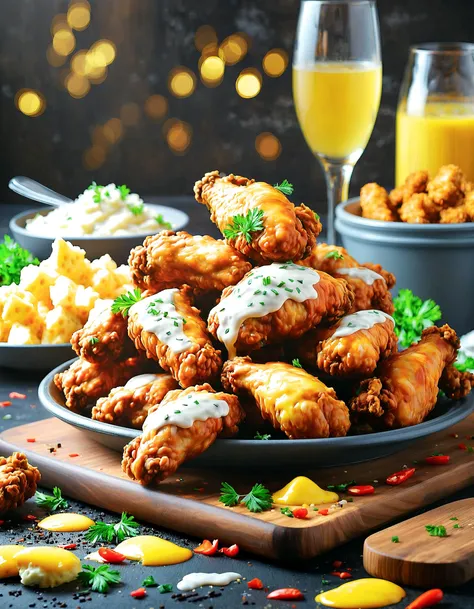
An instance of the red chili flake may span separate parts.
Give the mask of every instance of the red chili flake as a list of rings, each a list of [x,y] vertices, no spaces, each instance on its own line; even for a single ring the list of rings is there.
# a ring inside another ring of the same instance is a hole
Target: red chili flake
[[[395,486],[401,484],[411,477],[412,477],[416,470],[415,468],[408,468],[403,470],[402,470],[388,476],[386,480],[386,484]]]
[[[2,408],[11,406],[11,401],[1,401],[0,403],[0,407]]]
[[[463,450],[467,450],[467,448],[466,444],[462,443],[461,442],[458,446],[459,449]]]
[[[68,456],[72,458],[77,457],[81,456],[80,455],[79,453],[70,453]]]
[[[342,566],[343,562],[344,561],[336,560],[334,562],[333,560],[332,566],[335,568],[340,568]]]
[[[250,589],[260,590],[264,588],[263,582],[258,578],[253,578],[253,579],[247,582],[247,587]]]
[[[297,508],[292,511],[294,517],[298,519],[306,519],[308,514],[308,510],[305,508]]]
[[[9,398],[12,399],[26,399],[27,396],[24,394],[13,391],[9,394]]]
[[[34,438],[27,438],[27,442],[30,443],[35,443],[36,441],[36,439]]]
[[[218,549],[218,539],[212,541],[205,539],[199,546],[194,549],[194,553],[202,554],[207,556],[211,556],[217,553]]]
[[[349,494],[358,496],[362,496],[374,494],[375,490],[375,488],[371,485],[361,485],[359,486],[353,486],[348,488],[347,491]]]
[[[26,514],[28,515],[23,516],[22,520],[27,521],[34,522],[38,520],[38,519],[35,515],[31,514]]]
[[[67,544],[59,544],[58,547],[67,550],[72,550],[77,548],[77,544],[75,543],[71,543]]]
[[[325,509],[320,509],[318,512],[318,514],[325,516],[327,516],[329,513],[329,509],[327,508],[323,508]]]
[[[451,433],[450,436],[456,439],[460,437],[459,436],[457,433]]]
[[[130,595],[131,597],[140,599],[145,597],[146,595],[147,597],[147,593],[145,589],[145,588],[138,588],[130,593]]]
[[[116,551],[109,548],[100,548],[97,553],[108,563],[115,564],[119,564],[123,562],[126,558],[126,556]]]
[[[236,557],[239,553],[239,546],[236,544],[234,544],[228,547],[224,547],[219,550],[219,552],[223,553],[225,556],[230,557]]]
[[[283,588],[275,590],[267,595],[267,599],[278,600],[303,600],[304,596],[302,592],[298,589],[294,588]]]
[[[432,465],[441,465],[449,463],[450,459],[450,455],[431,455],[433,456],[426,457],[425,460],[426,463]]]
[[[344,571],[340,573],[339,576],[340,579],[347,579],[352,578],[352,577],[351,573]]]
[[[425,609],[439,603],[443,598],[443,594],[442,590],[438,589],[432,589],[423,593],[408,605],[406,609]]]
[[[332,571],[334,572],[330,572],[331,577],[332,576],[336,576],[338,577],[340,576],[340,572],[338,571]]]

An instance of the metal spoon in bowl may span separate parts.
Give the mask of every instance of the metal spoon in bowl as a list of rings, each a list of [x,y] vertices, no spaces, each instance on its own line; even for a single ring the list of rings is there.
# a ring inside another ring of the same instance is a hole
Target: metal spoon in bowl
[[[32,179],[24,176],[16,176],[9,181],[9,188],[13,191],[29,199],[37,201],[41,203],[55,207],[60,207],[65,204],[72,203],[71,199],[52,190]]]

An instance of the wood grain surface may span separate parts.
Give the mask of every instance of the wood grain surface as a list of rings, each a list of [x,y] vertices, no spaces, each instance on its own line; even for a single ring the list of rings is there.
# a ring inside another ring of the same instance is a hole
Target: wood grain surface
[[[406,585],[427,588],[453,586],[461,585],[474,577],[474,498],[453,502],[429,511],[371,535],[365,540],[363,558],[364,567],[371,575]],[[444,526],[446,530],[446,537],[430,536],[425,527],[427,524]],[[399,538],[397,544],[392,541],[393,537]]]
[[[54,418],[13,428],[0,434],[0,454],[8,454],[15,450],[24,451],[33,464],[39,467],[43,475],[42,484],[47,487],[60,486],[66,495],[115,512],[128,511],[139,519],[202,538],[217,538],[226,543],[237,543],[246,550],[268,557],[279,559],[308,558],[326,551],[450,494],[474,482],[474,453],[459,449],[458,444],[474,434],[474,414],[467,419],[453,427],[416,443],[407,450],[385,458],[355,465],[298,472],[309,477],[322,486],[355,480],[359,484],[374,484],[376,491],[372,496],[354,497],[354,501],[325,517],[310,509],[307,520],[288,518],[277,508],[254,515],[241,506],[227,508],[218,501],[221,481],[227,481],[241,493],[247,492],[255,482],[262,482],[273,492],[288,482],[292,475],[284,471],[259,473],[257,464],[251,471],[196,469],[185,467],[155,488],[144,488],[122,474],[119,454],[89,439],[86,434]],[[386,477],[406,465],[411,466],[416,461],[416,474],[402,485],[393,487],[384,483]],[[450,465],[432,466],[424,464],[424,458],[436,451],[451,455]]]

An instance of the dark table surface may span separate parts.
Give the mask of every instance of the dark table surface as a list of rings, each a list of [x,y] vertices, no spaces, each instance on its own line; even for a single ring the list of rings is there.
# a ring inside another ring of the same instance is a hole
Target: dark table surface
[[[78,594],[81,589],[75,582],[55,589],[39,591],[21,586],[16,578],[0,583],[0,608],[22,609],[29,607],[37,609],[53,607],[73,609],[80,607],[94,609],[103,607],[159,609],[183,606],[220,609],[235,608],[246,605],[265,608],[315,607],[314,597],[321,590],[326,590],[344,583],[338,577],[330,575],[333,560],[343,560],[345,567],[350,567],[354,578],[368,577],[362,565],[363,538],[358,538],[320,557],[300,563],[284,564],[267,561],[245,553],[236,558],[194,556],[191,561],[180,565],[160,567],[143,567],[135,563],[117,567],[121,574],[122,584],[111,589],[106,597],[98,593]],[[295,603],[267,600],[265,592],[248,590],[245,581],[214,590],[215,596],[208,597],[209,588],[203,588],[199,595],[185,598],[171,594],[159,594],[157,588],[149,588],[147,597],[141,601],[129,597],[131,591],[141,586],[142,580],[151,573],[158,582],[176,584],[184,574],[196,572],[215,572],[236,571],[249,580],[257,576],[270,590],[282,587],[297,587],[305,593],[305,601]],[[26,400],[12,400],[12,406],[0,410],[0,430],[45,418],[47,414],[38,402],[37,389],[41,374],[0,369],[0,402],[7,399],[12,390],[28,395]],[[46,515],[30,500],[14,518],[0,527],[0,544],[16,543],[24,537],[26,544],[46,543],[37,537],[34,526],[21,519],[25,514]],[[188,198],[159,199],[159,203],[169,203],[191,214],[190,232],[198,234],[208,233],[218,235],[206,216],[204,207],[199,207]],[[474,609],[474,581],[461,587],[445,591],[445,598],[439,607],[444,609],[453,608]],[[78,543],[76,553],[81,559],[94,548],[84,540],[84,533],[52,533],[45,538],[49,544]],[[142,523],[141,533],[158,535],[184,546],[194,547],[201,541],[155,527],[151,528]],[[75,501],[70,501],[70,510],[86,514],[95,520],[116,521],[115,515]],[[8,217],[30,206],[2,204],[0,208],[0,229],[6,231]],[[470,487],[433,506],[468,497],[474,496],[474,488]],[[407,599],[396,607],[404,607],[419,594],[420,590],[406,588]],[[286,478],[282,479],[282,484],[287,482]]]

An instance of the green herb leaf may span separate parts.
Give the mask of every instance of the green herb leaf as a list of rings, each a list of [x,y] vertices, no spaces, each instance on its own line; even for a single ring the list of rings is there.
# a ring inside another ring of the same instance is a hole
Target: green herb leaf
[[[143,214],[144,210],[144,203],[140,203],[135,205],[131,204],[128,204],[127,207],[130,212],[134,215],[137,216]]]
[[[453,365],[456,368],[461,372],[472,371],[474,370],[474,358],[472,357],[465,357],[457,360]],[[460,357],[459,356],[461,352],[458,354],[458,358]]]
[[[21,270],[25,267],[31,265],[39,265],[39,260],[31,254],[28,250],[24,249],[12,239],[9,235],[4,235],[3,243],[0,244],[0,285],[10,285],[13,283],[17,284],[20,282]]]
[[[82,565],[83,570],[78,575],[78,580],[85,586],[91,587],[92,590],[102,593],[106,593],[109,589],[109,586],[117,584],[121,581],[121,577],[119,571],[111,569],[109,565],[100,565],[99,567],[95,567],[88,565]]]
[[[99,343],[100,342],[98,338],[94,336],[92,336],[89,341],[91,345],[94,345]]]
[[[290,508],[286,507],[282,507],[284,508],[280,508],[280,513],[288,517],[292,518],[294,517],[293,513]]]
[[[160,225],[169,230],[172,229],[172,224],[169,222],[165,221],[163,216],[162,214],[158,214],[154,219]]]
[[[59,487],[53,487],[53,495],[47,495],[38,491],[36,492],[35,497],[36,504],[40,507],[44,508],[51,512],[61,509],[63,510],[68,508],[69,506],[68,502],[62,497],[61,491]]]
[[[403,348],[407,347],[420,339],[422,331],[426,328],[431,326],[442,317],[440,308],[434,301],[430,299],[423,301],[418,297],[414,295],[412,291],[408,289],[401,289],[394,301],[395,310],[393,314],[395,321],[395,331]]]
[[[290,183],[285,179],[279,184],[274,184],[274,188],[278,190],[287,196],[293,194],[294,190],[293,185]]]
[[[349,486],[352,486],[357,484],[355,480],[351,480],[351,481],[333,485],[328,485],[327,488],[328,490],[335,491],[343,492],[346,491]]]
[[[329,252],[325,255],[326,260],[327,259],[341,260],[345,257],[340,252],[336,250],[333,250]]]
[[[257,431],[254,437],[255,440],[268,440],[272,437],[271,436],[270,434],[262,434],[258,431]]]
[[[111,309],[113,313],[121,313],[123,317],[127,317],[131,307],[142,299],[141,291],[137,287],[132,291],[124,294],[116,298],[113,303]]]
[[[171,584],[162,584],[158,586],[158,590],[160,594],[169,593],[171,593],[173,589],[173,585]]]
[[[463,528],[458,524],[454,524],[453,527],[454,529],[458,529]]]
[[[257,483],[252,488],[250,492],[245,496],[243,498],[240,503],[244,504],[250,512],[259,512],[270,509],[272,506],[272,496],[269,490],[261,484]]]
[[[132,537],[138,535],[139,524],[135,521],[134,517],[124,512],[123,511],[120,522],[114,524],[110,524],[100,521],[97,522],[88,529],[85,535],[85,538],[92,543],[101,542],[110,542],[114,541],[118,544],[126,538]]]
[[[296,358],[292,360],[292,364],[293,366],[298,368],[302,368],[302,366],[298,358]]]
[[[391,541],[394,543],[399,543],[399,537],[397,536],[392,536]]]
[[[453,521],[458,521],[458,518],[456,517],[451,517],[450,520]]]
[[[223,231],[225,238],[230,240],[235,239],[240,235],[243,235],[248,243],[251,243],[252,239],[251,233],[262,230],[264,229],[263,220],[264,213],[262,209],[255,208],[249,210],[245,216],[239,214],[234,216],[231,223]]]
[[[157,587],[158,585],[158,583],[157,583],[152,575],[151,575],[147,577],[142,581],[142,586],[149,587]]]
[[[221,502],[228,507],[233,507],[239,503],[240,496],[232,486],[226,482],[222,482],[220,491],[221,493],[219,500]]]
[[[125,185],[120,185],[122,186],[118,186],[118,191],[119,189],[121,199],[124,201],[127,197],[130,192],[131,192],[129,188]]]
[[[442,537],[446,537],[447,535],[446,528],[442,525],[425,525],[425,528],[427,532],[428,532],[430,536]]]

